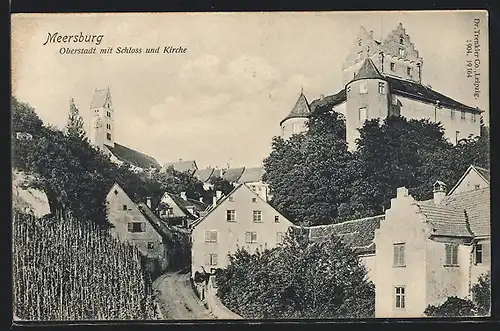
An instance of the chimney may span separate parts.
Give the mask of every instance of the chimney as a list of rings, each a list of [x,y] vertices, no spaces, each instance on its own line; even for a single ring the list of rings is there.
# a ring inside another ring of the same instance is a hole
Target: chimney
[[[446,184],[440,181],[436,181],[433,186],[433,201],[435,205],[437,205],[441,204],[442,201],[446,195]]]
[[[187,201],[187,199],[186,192],[181,192],[180,195],[183,200]]]
[[[320,96],[320,100],[323,100],[324,98],[324,94],[321,94]]]
[[[408,197],[408,189],[404,187],[399,187],[401,188],[397,188],[397,193],[396,198],[401,198]]]
[[[220,190],[216,191],[216,196],[217,202],[222,196],[222,191],[218,191]]]
[[[151,209],[151,204],[152,206],[151,201],[151,197],[147,197],[146,200],[146,205],[149,206],[147,207]]]

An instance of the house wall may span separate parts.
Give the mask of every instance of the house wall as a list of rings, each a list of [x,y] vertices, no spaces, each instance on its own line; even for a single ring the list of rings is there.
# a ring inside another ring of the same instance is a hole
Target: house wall
[[[283,216],[243,184],[239,189],[235,190],[231,196],[234,201],[230,201],[228,197],[224,200],[203,219],[199,224],[194,227],[192,234],[192,277],[196,271],[201,272],[205,271],[209,272],[211,268],[224,268],[228,263],[228,254],[236,251],[238,247],[244,248],[253,253],[257,249],[274,248],[277,244],[277,232],[286,233],[292,224]],[[217,243],[205,243],[205,230],[217,230]],[[217,265],[210,266],[206,264],[206,254],[217,254]],[[246,242],[246,231],[257,232],[257,243],[251,243]],[[226,210],[236,210],[236,222],[230,222],[226,220]],[[262,223],[253,223],[253,210],[258,210],[262,211]],[[275,216],[279,216],[279,223],[275,223]],[[256,198],[256,202],[252,202],[252,198]]]
[[[476,263],[474,254],[474,251],[472,252],[473,256],[471,270],[471,286],[478,282],[477,281],[479,276],[488,272],[491,268],[491,245],[490,238],[486,238],[482,239],[477,239],[477,244],[482,244],[483,250],[483,263]]]
[[[344,117],[346,116],[346,112],[347,106],[346,102],[344,102],[342,103],[337,105],[333,107],[332,106],[332,110],[343,115]]]
[[[376,262],[375,254],[365,254],[360,256],[360,260],[366,268],[368,273],[367,274],[367,279],[370,281],[374,281],[376,268],[375,262]]]
[[[182,211],[168,194],[164,194],[161,200],[161,202],[166,203],[169,207],[173,208],[172,213],[173,211],[173,217],[184,217],[186,216],[183,211]]]
[[[269,185],[261,182],[251,182],[245,184],[256,193],[259,197],[265,201],[268,201],[269,197]]]
[[[465,298],[469,295],[469,271],[472,246],[464,244],[457,240],[450,238],[446,238],[441,242],[431,239],[426,239],[426,271],[426,304],[422,311],[429,305],[437,306],[445,302],[448,297],[455,296]],[[445,266],[446,260],[445,242],[459,244],[458,253],[458,266]]]
[[[426,103],[412,99],[404,97],[398,95],[397,98],[401,103],[401,115],[409,119],[427,119],[434,121],[441,122],[445,131],[445,136],[452,144],[456,144],[456,131],[459,131],[458,140],[469,137],[468,135],[479,136],[480,132],[480,116],[475,114],[475,123],[472,119],[472,113],[468,112],[465,113],[465,120],[461,120],[461,113],[462,112],[443,107],[435,110],[435,104]],[[453,119],[452,117],[451,112],[455,113]]]
[[[376,267],[373,275],[376,293],[375,317],[421,317],[426,305],[426,242],[430,232],[425,223],[413,198],[409,196],[406,189],[398,189],[397,197],[391,200],[391,208],[386,211],[385,220],[381,222],[380,228],[375,231],[375,238],[376,252],[375,263]],[[405,265],[401,267],[395,267],[393,261],[395,243],[405,243],[404,259]],[[395,286],[403,286],[405,290],[405,309],[395,307]]]
[[[290,118],[283,122],[281,126],[281,130],[282,136],[285,140],[289,138],[294,134],[296,134],[304,132],[307,130],[306,124],[307,122],[307,118]],[[294,126],[296,130],[295,132],[294,130]]]
[[[136,205],[119,186],[114,186],[107,195],[106,200],[108,221],[114,226],[111,230],[112,235],[118,238],[122,241],[128,242],[137,246],[143,255],[152,258],[158,258],[163,259],[165,253],[165,249],[163,243],[162,238],[139,210]],[[133,233],[128,231],[128,222],[138,222],[145,223],[145,231]],[[148,242],[153,242],[154,247],[148,250]],[[127,210],[123,210],[123,205],[127,205]],[[117,193],[115,195],[115,189]]]
[[[489,183],[486,182],[476,171],[472,170],[471,170],[466,177],[462,180],[458,186],[454,189],[453,194],[476,190],[475,189],[475,185],[479,185],[479,189],[489,187]]]

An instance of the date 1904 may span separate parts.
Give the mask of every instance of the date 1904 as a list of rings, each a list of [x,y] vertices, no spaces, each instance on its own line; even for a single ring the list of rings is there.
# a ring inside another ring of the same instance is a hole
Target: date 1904
[[[478,100],[480,93],[480,64],[481,66],[480,53],[481,49],[480,42],[480,19],[474,19],[473,32],[473,39],[466,40],[466,58],[467,56],[466,65],[466,77],[472,79],[473,79],[474,91],[474,97]]]

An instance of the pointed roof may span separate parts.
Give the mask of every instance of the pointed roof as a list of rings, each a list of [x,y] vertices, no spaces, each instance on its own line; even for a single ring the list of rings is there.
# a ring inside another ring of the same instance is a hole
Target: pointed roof
[[[292,110],[287,117],[286,117],[280,122],[280,126],[285,120],[292,118],[308,118],[311,112],[308,101],[303,93],[303,91],[301,88],[301,92],[297,100],[295,105]]]
[[[187,217],[193,220],[197,219],[198,217],[194,214],[189,211],[189,207],[193,207],[194,211],[198,212],[199,213],[207,210],[211,205],[195,200],[188,198],[185,200],[181,197],[178,195],[172,194],[174,193],[165,192],[165,195],[168,195],[172,200],[182,211]]]
[[[194,177],[198,179],[199,181],[203,182],[207,182],[213,177],[214,169],[210,167],[203,169],[197,169],[194,174]]]
[[[475,171],[486,183],[490,184],[490,171],[486,169],[474,165],[470,165],[469,167],[462,176],[457,182],[453,188],[449,191],[447,195],[449,196],[453,194],[456,189],[468,175],[471,171]]]
[[[354,76],[353,81],[363,79],[384,79],[384,78],[380,73],[370,58],[366,58],[358,71]]]
[[[96,89],[91,103],[90,108],[96,108],[103,107],[110,96],[110,92],[109,87],[105,89]]]

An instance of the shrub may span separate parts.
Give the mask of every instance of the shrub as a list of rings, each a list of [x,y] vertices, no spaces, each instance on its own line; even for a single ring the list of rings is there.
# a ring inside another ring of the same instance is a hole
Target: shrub
[[[474,316],[476,312],[476,309],[474,304],[471,300],[459,298],[455,296],[451,296],[453,297],[448,297],[446,301],[442,304],[438,306],[429,305],[425,310],[424,313],[426,316],[435,317],[467,317]]]

